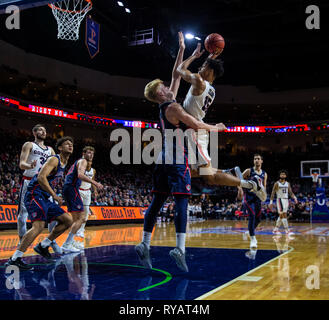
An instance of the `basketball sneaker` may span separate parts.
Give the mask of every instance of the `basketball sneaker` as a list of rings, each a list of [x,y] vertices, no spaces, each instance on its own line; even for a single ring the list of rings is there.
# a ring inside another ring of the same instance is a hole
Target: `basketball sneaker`
[[[84,231],[79,229],[77,233],[76,234],[77,237],[84,238]]]
[[[75,248],[73,245],[74,244],[64,244],[62,247],[63,253],[76,253],[80,252],[80,249]]]
[[[47,259],[51,259],[51,255],[48,250],[49,248],[49,246],[45,247],[45,248],[41,246],[41,243],[40,243],[34,247],[34,251],[36,252],[43,257]]]
[[[241,171],[241,169],[237,166],[235,167],[230,169],[226,169],[222,171],[222,172],[230,174],[237,177],[240,180],[244,179],[243,178]]]
[[[257,248],[257,240],[254,236],[253,238],[251,238],[250,244],[250,248]]]
[[[138,256],[140,262],[145,268],[152,269],[151,259],[150,256],[149,249],[145,243],[143,242],[141,242],[141,243],[135,246],[135,250]]]
[[[74,241],[73,244],[74,247],[80,250],[84,250],[85,246],[84,248],[84,241]]]
[[[189,271],[186,263],[185,257],[185,253],[183,253],[181,249],[176,247],[177,248],[175,248],[169,252],[170,257],[174,259],[176,263],[178,268],[185,272],[187,272]]]
[[[251,260],[255,260],[256,258],[257,250],[255,249],[251,249],[251,250],[246,252],[245,255],[245,256]]]
[[[266,189],[265,188],[262,182],[262,179],[256,176],[249,181],[256,183],[255,184],[253,189],[251,189],[262,202],[266,201],[267,197]]]
[[[9,266],[13,265],[18,267],[20,270],[25,271],[31,271],[35,268],[34,267],[27,264],[23,262],[21,257],[20,257],[13,261],[11,257],[5,264],[6,267]]]
[[[249,231],[247,231],[243,233],[243,240],[248,240],[248,239],[250,235],[249,236]]]
[[[50,246],[53,250],[55,254],[63,254],[62,248],[59,246],[55,240],[53,240],[51,244],[50,245]]]

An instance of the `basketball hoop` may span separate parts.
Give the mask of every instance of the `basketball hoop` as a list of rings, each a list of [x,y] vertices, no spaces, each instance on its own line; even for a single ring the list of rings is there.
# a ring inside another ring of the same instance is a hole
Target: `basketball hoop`
[[[92,4],[91,0],[62,0],[64,1],[59,1],[53,4],[47,4],[52,10],[52,12],[57,22],[58,26],[58,33],[57,38],[64,40],[73,40],[75,41],[79,39],[79,33],[80,25],[85,16],[92,8]]]
[[[311,176],[312,174],[312,179],[313,183],[317,183],[319,178],[319,174],[317,173],[312,173]]]

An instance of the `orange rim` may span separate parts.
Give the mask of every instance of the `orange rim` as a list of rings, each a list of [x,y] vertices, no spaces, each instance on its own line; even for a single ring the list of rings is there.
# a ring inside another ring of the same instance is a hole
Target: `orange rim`
[[[80,11],[81,10],[76,11],[72,10],[64,9],[58,7],[53,4],[48,4],[49,7],[56,10],[64,12],[77,13],[79,13],[87,11],[87,9],[92,7],[92,1],[90,0],[82,0],[87,2],[90,3],[90,6],[89,6],[84,9]]]

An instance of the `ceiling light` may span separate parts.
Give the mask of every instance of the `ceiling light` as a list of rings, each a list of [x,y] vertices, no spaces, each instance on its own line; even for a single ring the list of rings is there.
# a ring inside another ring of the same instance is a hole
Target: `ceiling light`
[[[119,6],[124,6],[122,2],[119,1],[117,2]]]
[[[190,33],[186,33],[188,34],[185,34],[185,38],[188,39],[193,39],[194,37],[194,35]]]
[[[125,10],[127,13],[131,13],[130,9],[129,8],[125,8]]]

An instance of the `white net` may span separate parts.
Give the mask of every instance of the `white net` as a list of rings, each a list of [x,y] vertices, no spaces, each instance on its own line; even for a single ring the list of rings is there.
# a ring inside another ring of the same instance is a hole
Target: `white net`
[[[80,25],[85,16],[92,8],[92,4],[90,0],[63,0],[65,1],[60,1],[53,4],[48,4],[51,8],[58,25],[58,33],[57,35],[58,39],[67,40],[79,40],[79,33]]]
[[[312,179],[313,183],[317,183],[319,178],[319,174],[317,173],[312,173]]]

